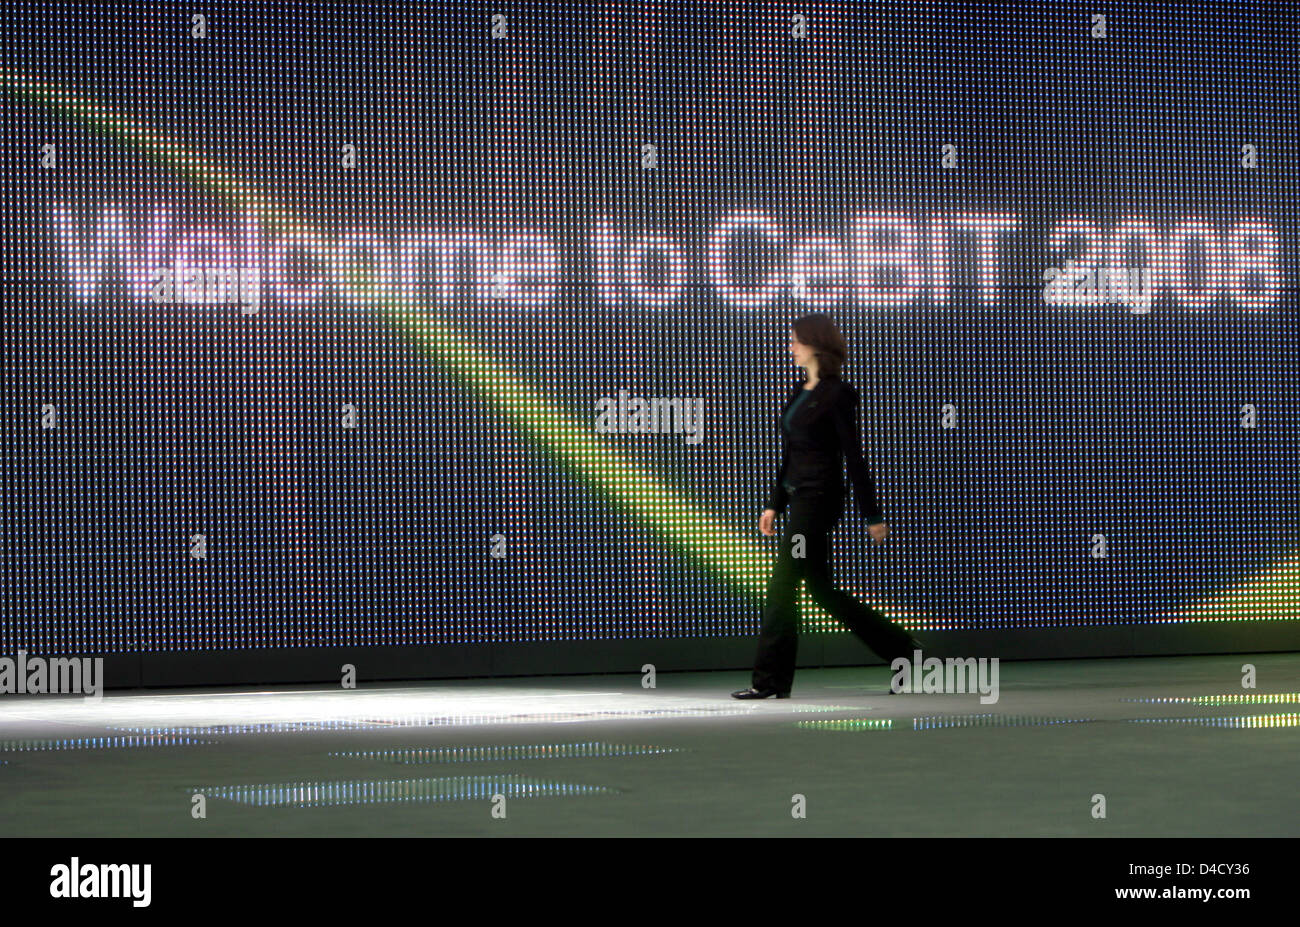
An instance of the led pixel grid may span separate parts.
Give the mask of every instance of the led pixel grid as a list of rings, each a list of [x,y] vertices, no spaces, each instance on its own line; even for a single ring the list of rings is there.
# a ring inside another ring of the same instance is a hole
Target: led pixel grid
[[[1294,24],[1259,7],[1212,3],[1099,10],[1080,5],[580,4],[154,4],[100,9],[20,2],[5,7],[0,91],[5,282],[3,396],[6,604],[0,651],[130,651],[752,635],[776,542],[756,526],[778,462],[778,403],[798,375],[785,348],[791,321],[807,311],[832,313],[851,344],[844,375],[863,395],[863,444],[892,536],[877,549],[850,505],[833,543],[840,584],[912,629],[1035,627],[1298,618]],[[810,630],[839,629],[805,600]]]

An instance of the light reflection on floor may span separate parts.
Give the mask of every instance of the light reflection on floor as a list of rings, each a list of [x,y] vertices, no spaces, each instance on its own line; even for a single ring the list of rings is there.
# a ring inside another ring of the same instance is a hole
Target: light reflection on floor
[[[111,750],[126,748],[150,748],[166,746],[212,745],[221,742],[217,740],[169,734],[152,735],[133,735],[53,739],[12,739],[0,740],[0,754],[5,752]]]
[[[1285,704],[1300,703],[1300,693],[1245,693],[1241,694],[1223,694],[1206,696],[1126,698],[1121,700],[1126,701],[1160,704],[1189,704],[1201,706],[1217,706],[1237,704]]]
[[[534,780],[515,775],[498,776],[472,776],[374,781],[348,781],[302,782],[193,788],[188,792],[254,806],[288,806],[300,808],[402,802],[463,801],[492,801],[497,795],[507,798],[570,797],[617,793],[615,789],[582,784]]]
[[[386,727],[466,727],[489,724],[548,724],[648,718],[713,718],[770,710],[772,706],[719,698],[706,699],[637,692],[589,692],[510,686],[459,690],[445,685],[434,688],[319,690],[312,692],[173,694],[169,696],[108,696],[98,699],[28,697],[19,702],[0,702],[0,726],[11,720],[86,725],[120,731],[158,735],[194,735],[198,733],[272,733]],[[808,710],[782,699],[786,711]]]
[[[677,748],[628,745],[590,742],[548,744],[463,746],[429,749],[410,749],[351,751],[333,752],[330,756],[367,759],[400,764],[430,764],[585,758],[643,756],[682,752]]]
[[[1106,822],[1107,835],[1300,835],[1300,802],[1292,785],[1300,717],[1300,654],[1252,657],[1277,691],[1234,693],[1240,656],[1004,663],[998,701],[983,705],[979,695],[888,695],[886,667],[800,670],[793,699],[741,702],[728,695],[748,682],[748,672],[661,674],[658,690],[641,689],[639,675],[443,681],[344,690],[328,686],[110,694],[99,700],[38,696],[0,697],[0,832],[12,835],[124,836],[545,835],[1092,835],[1097,829],[1086,802],[1100,790],[1116,795],[1125,813]],[[504,821],[490,816],[493,795],[526,799]],[[792,825],[788,801],[796,791],[818,812]],[[197,792],[209,797],[207,817],[196,822],[189,801]]]
[[[916,731],[979,727],[1014,727],[1071,724],[1116,723],[1191,724],[1203,726],[1243,729],[1287,728],[1300,726],[1300,713],[1283,713],[1206,718],[1192,717],[1163,718],[1153,717],[1104,720],[1096,718],[1069,718],[987,714],[973,715],[958,715],[911,718],[910,726],[905,720],[881,719],[834,719],[799,721],[794,724],[799,729],[847,731],[901,730],[908,729]]]
[[[1131,723],[1190,724],[1202,726],[1242,729],[1289,728],[1300,727],[1300,713],[1285,713],[1281,714],[1270,714],[1208,718],[1144,718],[1130,719]]]
[[[799,729],[844,731],[905,730],[909,729],[915,731],[978,727],[1013,727],[1089,723],[1098,720],[1091,718],[1067,718],[1036,716],[1002,715],[986,713],[980,714],[916,717],[909,719],[835,719],[800,721],[795,723]]]
[[[462,727],[515,724],[554,724],[592,721],[743,716],[763,711],[764,716],[813,712],[874,710],[870,705],[850,706],[800,703],[792,699],[749,703],[725,697],[706,699],[640,691],[555,691],[525,685],[459,690],[444,685],[436,687],[213,694],[208,693],[136,696],[111,694],[99,700],[31,697],[15,702],[0,701],[0,727],[10,720],[94,726],[140,735],[211,735],[292,733],[404,727]]]

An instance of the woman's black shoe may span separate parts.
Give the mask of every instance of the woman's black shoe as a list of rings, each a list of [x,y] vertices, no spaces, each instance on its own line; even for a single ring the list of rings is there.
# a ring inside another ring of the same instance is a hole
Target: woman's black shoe
[[[765,689],[761,690],[753,688],[749,688],[731,693],[733,698],[742,699],[755,699],[766,698],[774,696],[778,698],[790,698],[790,691],[780,692],[770,689]]]

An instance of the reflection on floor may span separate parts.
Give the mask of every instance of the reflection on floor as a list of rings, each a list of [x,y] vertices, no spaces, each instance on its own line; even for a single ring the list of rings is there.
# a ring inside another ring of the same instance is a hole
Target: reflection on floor
[[[360,757],[400,764],[456,763],[507,760],[526,760],[580,757],[584,758],[641,755],[681,752],[677,749],[589,742],[527,745],[511,745],[461,746],[445,748],[334,752],[331,756]]]
[[[193,793],[259,806],[317,807],[335,805],[423,801],[470,800],[486,802],[499,794],[508,798],[525,797],[585,795],[615,791],[606,787],[529,780],[517,775],[500,776],[473,776],[375,781],[304,782],[268,785],[222,786],[192,789]]]
[[[99,700],[37,696],[0,697],[0,827],[9,835],[809,835],[1300,835],[1300,800],[1294,787],[1300,698],[1300,654],[1003,663],[998,702],[984,705],[977,694],[887,695],[886,667],[800,670],[792,699],[740,702],[727,693],[748,684],[747,672],[658,674],[658,689],[642,689],[639,675],[378,684],[354,690],[291,685],[258,691],[186,690],[111,693]],[[394,777],[395,767],[456,766],[457,775]],[[1260,689],[1239,691],[1242,662],[1256,665]],[[807,817],[791,816],[793,795],[804,795]],[[1104,820],[1091,813],[1098,793],[1108,800]],[[201,794],[205,815],[191,813]]]

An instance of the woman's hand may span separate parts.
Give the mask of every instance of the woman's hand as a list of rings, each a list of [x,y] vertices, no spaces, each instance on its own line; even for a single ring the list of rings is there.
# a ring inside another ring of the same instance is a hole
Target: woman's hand
[[[777,512],[772,509],[765,509],[762,514],[759,523],[759,529],[762,534],[766,536],[772,536],[776,533],[774,529],[774,522]]]
[[[886,523],[881,522],[869,526],[867,529],[872,538],[874,543],[879,544],[883,542],[889,532],[889,528]]]

